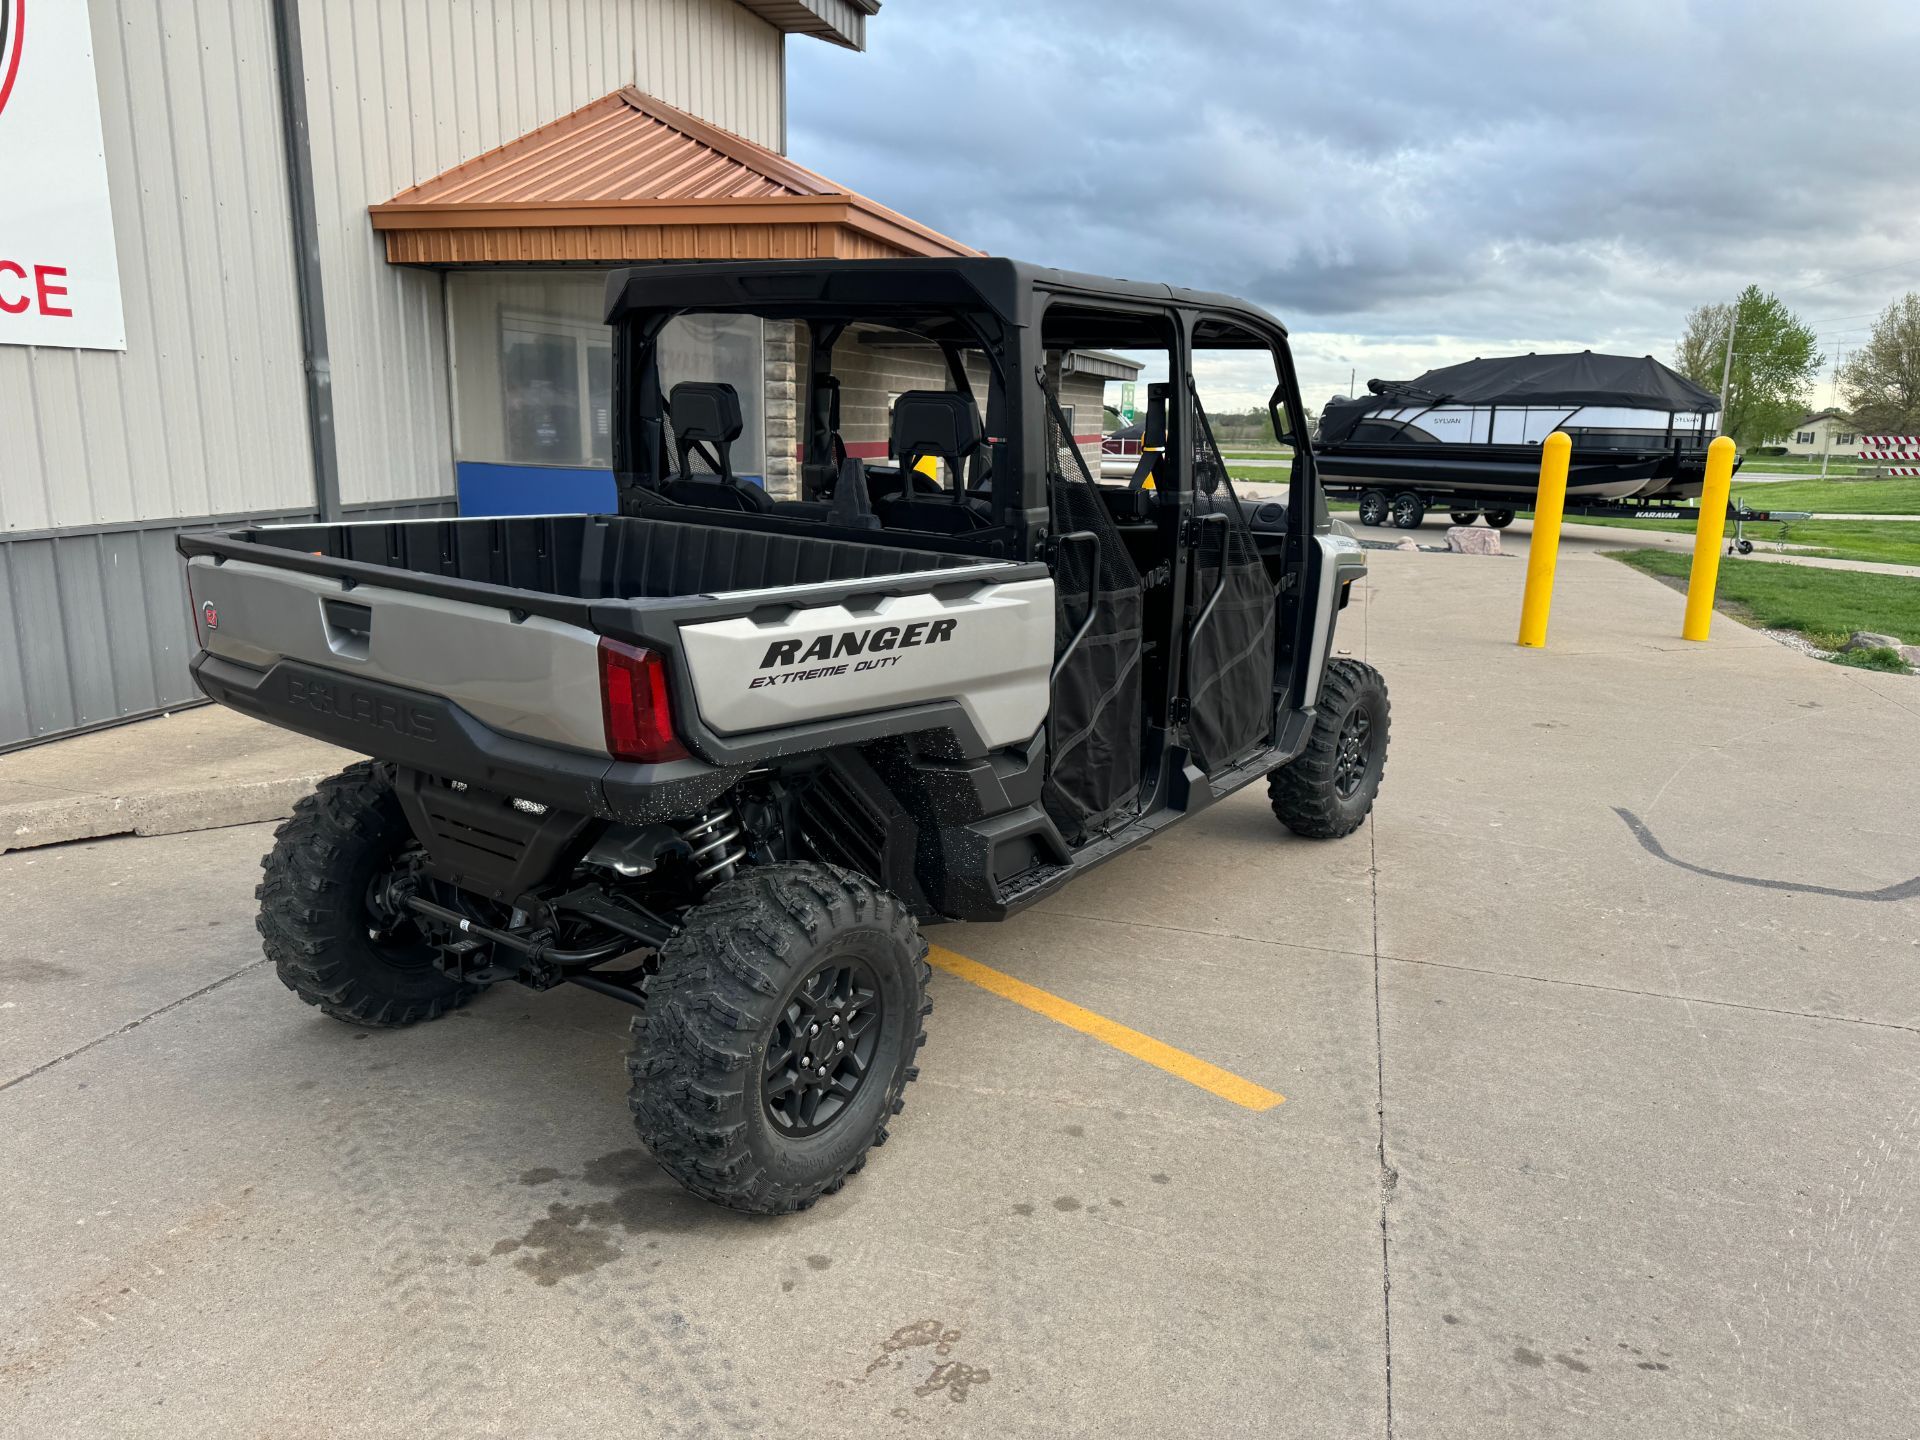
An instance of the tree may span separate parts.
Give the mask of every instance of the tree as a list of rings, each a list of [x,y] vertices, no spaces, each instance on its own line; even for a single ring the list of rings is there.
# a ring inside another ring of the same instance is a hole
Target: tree
[[[1719,394],[1726,353],[1728,323],[1737,311],[1733,357],[1721,430],[1744,446],[1765,442],[1787,433],[1806,411],[1806,399],[1823,362],[1812,331],[1775,297],[1750,284],[1734,302],[1699,306],[1689,314],[1674,360],[1674,369],[1703,387]]]
[[[1863,432],[1885,434],[1920,434],[1920,294],[1910,292],[1891,303],[1875,322],[1869,341],[1846,362],[1841,371],[1841,390],[1844,404]]]

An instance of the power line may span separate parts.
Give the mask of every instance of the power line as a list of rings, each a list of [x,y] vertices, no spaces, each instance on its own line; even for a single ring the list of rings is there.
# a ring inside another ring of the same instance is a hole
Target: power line
[[[1900,269],[1917,263],[1913,257],[1905,260],[1887,265],[1846,272],[1785,292],[1775,292],[1775,298],[1782,299],[1844,280],[1870,274],[1883,273],[1890,270]]]

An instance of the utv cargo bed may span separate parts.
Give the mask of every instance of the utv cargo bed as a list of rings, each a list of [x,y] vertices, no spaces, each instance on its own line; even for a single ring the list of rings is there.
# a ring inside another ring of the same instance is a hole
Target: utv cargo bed
[[[692,511],[690,519],[574,515],[269,526],[181,537],[182,554],[263,563],[282,569],[481,603],[497,603],[576,624],[593,624],[592,600],[688,597],[870,580],[903,574],[981,566],[981,557],[889,544],[723,526],[720,515]]]

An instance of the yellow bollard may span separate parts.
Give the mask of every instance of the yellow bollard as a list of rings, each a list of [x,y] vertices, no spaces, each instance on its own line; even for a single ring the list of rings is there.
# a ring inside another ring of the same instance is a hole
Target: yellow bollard
[[[1719,436],[1709,447],[1683,622],[1683,639],[1705,642],[1709,634],[1737,444],[1728,436]]]
[[[1524,647],[1543,647],[1546,642],[1572,442],[1564,432],[1556,431],[1543,442],[1540,473],[1530,542],[1521,621],[1517,643]]]

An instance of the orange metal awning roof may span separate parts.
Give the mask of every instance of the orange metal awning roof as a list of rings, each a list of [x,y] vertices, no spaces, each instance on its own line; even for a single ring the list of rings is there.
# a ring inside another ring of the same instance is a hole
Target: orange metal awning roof
[[[820,176],[774,152],[627,87],[369,208],[373,226],[384,234],[390,263],[431,265],[608,262],[706,258],[891,258],[903,256],[969,256],[981,253]]]

